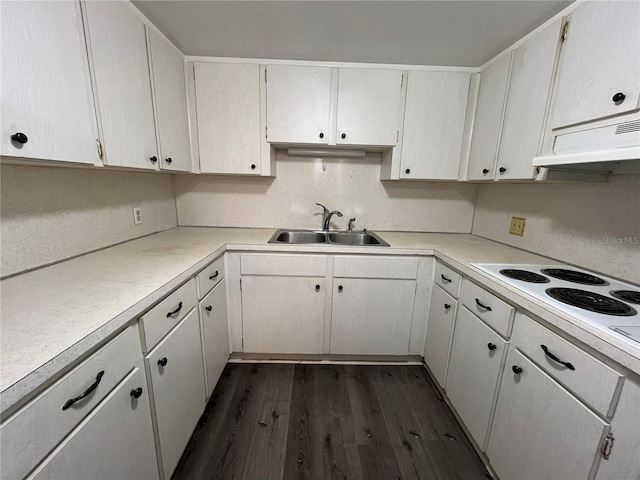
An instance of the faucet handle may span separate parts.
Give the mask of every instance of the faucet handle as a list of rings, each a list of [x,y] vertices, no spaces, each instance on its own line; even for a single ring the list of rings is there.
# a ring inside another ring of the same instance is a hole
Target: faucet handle
[[[324,211],[324,212],[326,215],[329,211],[329,209],[325,206],[322,204],[316,202],[316,205],[322,207]]]

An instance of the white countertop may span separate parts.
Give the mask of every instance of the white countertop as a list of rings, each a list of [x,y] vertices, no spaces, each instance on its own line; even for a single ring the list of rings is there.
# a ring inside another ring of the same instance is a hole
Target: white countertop
[[[504,283],[491,278],[470,263],[558,263],[550,259],[468,234],[377,232],[391,247],[352,247],[321,245],[276,245],[267,243],[275,229],[208,228],[204,227],[178,227],[0,281],[0,411],[19,401],[43,383],[62,372],[73,362],[104,341],[227,250],[243,250],[293,252],[358,253],[405,255],[434,255],[462,273],[481,282],[492,291],[635,372],[640,374],[640,348],[635,349],[541,303]]]

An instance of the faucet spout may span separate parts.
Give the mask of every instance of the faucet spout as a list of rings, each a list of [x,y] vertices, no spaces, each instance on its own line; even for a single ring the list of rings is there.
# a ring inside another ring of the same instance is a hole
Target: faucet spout
[[[341,212],[337,211],[332,211],[325,215],[325,217],[323,225],[323,230],[325,231],[329,231],[331,218],[333,215],[337,215],[338,217],[342,217],[343,215]]]

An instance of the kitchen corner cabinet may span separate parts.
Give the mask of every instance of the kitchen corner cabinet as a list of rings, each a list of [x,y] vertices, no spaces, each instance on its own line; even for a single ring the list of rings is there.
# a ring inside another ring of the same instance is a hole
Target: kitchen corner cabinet
[[[165,478],[170,478],[205,407],[205,392],[203,358],[199,319],[197,309],[193,309],[145,358],[145,363],[152,393],[152,400],[155,407],[155,421],[159,442],[161,463]]]
[[[195,62],[194,67],[198,141],[200,160],[200,169],[202,173],[261,175],[260,88],[260,66],[255,64]]]
[[[184,62],[184,58],[173,45],[159,35],[154,29],[147,27],[147,32],[149,43],[149,51],[157,125],[159,144],[159,162],[161,169],[171,171],[192,172],[191,157]]]
[[[554,129],[637,110],[640,106],[640,59],[638,33],[640,29],[640,3],[636,1],[617,1],[615,2],[585,2],[576,8],[569,18],[569,23],[560,56],[554,100],[554,105],[551,124]],[[618,102],[613,98],[620,92],[623,96]]]
[[[224,369],[230,354],[226,293],[226,282],[223,278],[200,302],[200,312],[206,385],[206,398],[210,397]]]
[[[141,169],[158,170],[158,156],[145,27],[141,18],[128,2],[100,1],[89,1],[82,4],[85,10],[88,41],[90,47],[98,104],[98,109],[103,139],[103,162],[110,166],[129,167]]]
[[[458,302],[451,296],[438,286],[434,284],[431,300],[424,355],[425,361],[435,379],[440,386],[444,387],[445,383],[454,323],[458,306]]]
[[[404,114],[403,135],[399,178],[404,179],[455,180],[458,178],[471,76],[469,73],[453,72],[408,71],[406,102]]]
[[[1,98],[0,117],[2,121],[0,137],[0,155],[5,156],[85,164],[94,164],[99,161],[97,143],[98,135],[80,3],[70,2],[3,2],[0,14],[2,37],[0,54],[1,72]]]

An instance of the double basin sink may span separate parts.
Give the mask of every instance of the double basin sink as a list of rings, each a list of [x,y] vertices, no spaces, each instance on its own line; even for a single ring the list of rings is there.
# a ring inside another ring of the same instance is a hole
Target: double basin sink
[[[280,229],[275,232],[267,243],[292,244],[331,244],[355,246],[390,246],[384,240],[374,233],[366,230],[342,231],[329,232],[309,230],[294,230]]]

